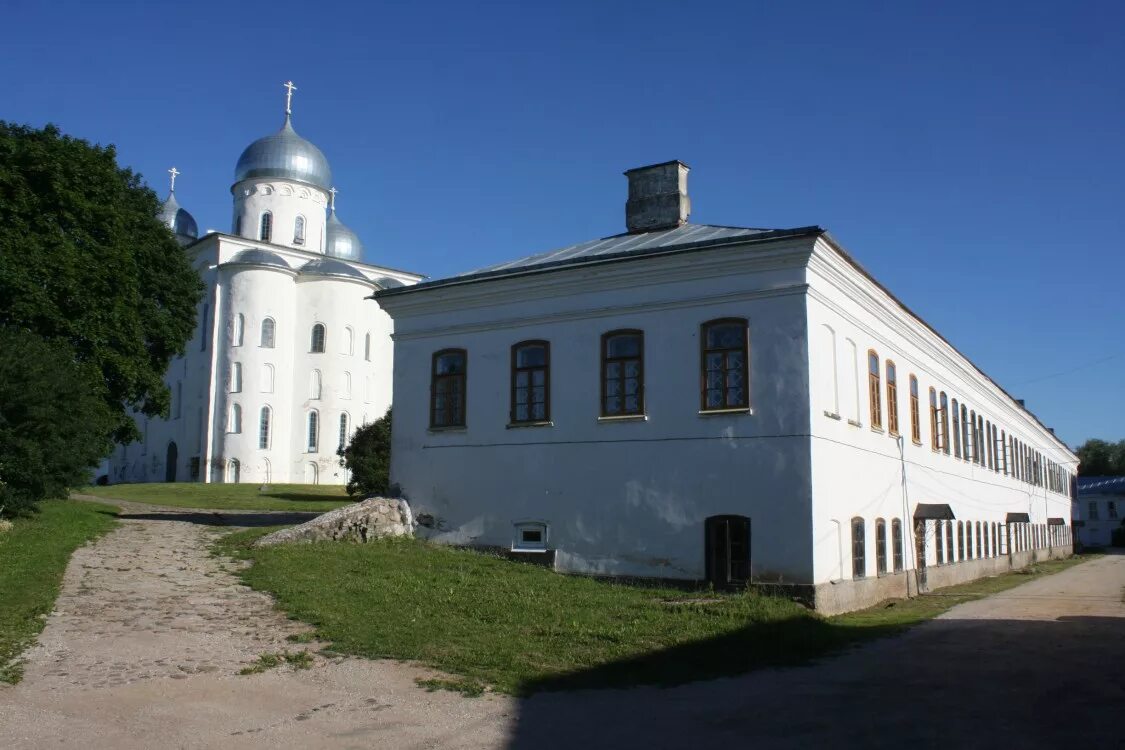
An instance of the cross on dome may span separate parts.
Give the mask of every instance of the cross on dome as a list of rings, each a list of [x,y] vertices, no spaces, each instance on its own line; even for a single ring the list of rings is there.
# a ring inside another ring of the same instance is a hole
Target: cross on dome
[[[286,114],[291,116],[291,102],[293,93],[297,88],[291,80],[284,83],[283,87],[287,89],[286,102]]]
[[[333,213],[335,209],[335,198],[338,191],[335,187],[329,188],[330,197],[329,208]]]
[[[175,181],[177,176],[181,173],[173,166],[171,169],[167,170],[171,177],[169,182],[171,183],[170,188],[171,192],[174,192],[175,186]]]

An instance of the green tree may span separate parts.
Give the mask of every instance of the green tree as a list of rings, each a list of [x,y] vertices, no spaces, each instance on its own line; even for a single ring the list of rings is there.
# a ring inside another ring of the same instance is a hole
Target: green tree
[[[4,515],[17,515],[28,512],[39,499],[64,494],[67,488],[87,479],[89,470],[112,448],[108,437],[115,422],[115,416],[107,405],[104,394],[89,385],[97,379],[92,365],[77,362],[71,351],[64,346],[48,343],[28,331],[0,328],[0,504]]]
[[[101,397],[113,418],[109,432],[123,443],[140,437],[130,414],[131,408],[150,416],[165,415],[171,397],[162,380],[172,357],[182,353],[195,327],[195,309],[202,294],[202,282],[169,230],[155,218],[160,204],[155,194],[144,186],[139,175],[117,165],[115,149],[63,135],[55,126],[37,129],[0,122],[0,326],[27,331],[71,352],[78,369],[70,372]]]
[[[339,452],[342,464],[348,469],[351,475],[347,488],[348,495],[363,494],[384,494],[388,491],[391,444],[391,430],[392,412],[389,408],[387,413],[376,421],[362,426],[356,431],[347,447]]]
[[[1125,439],[1115,444],[1099,439],[1090,439],[1077,448],[1076,453],[1080,459],[1079,474],[1083,476],[1118,476],[1125,475]]]

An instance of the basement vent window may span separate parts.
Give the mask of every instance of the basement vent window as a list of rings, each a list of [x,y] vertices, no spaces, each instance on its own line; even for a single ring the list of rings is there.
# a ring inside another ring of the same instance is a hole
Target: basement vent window
[[[515,539],[511,551],[524,552],[547,552],[548,527],[546,523],[538,522],[515,523]]]

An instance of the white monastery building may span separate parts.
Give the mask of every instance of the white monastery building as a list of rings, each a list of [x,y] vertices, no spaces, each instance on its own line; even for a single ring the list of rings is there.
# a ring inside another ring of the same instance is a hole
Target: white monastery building
[[[1114,533],[1125,535],[1125,477],[1078,477],[1077,496],[1073,516],[1077,539],[1080,544],[1089,547],[1114,546]]]
[[[382,417],[391,402],[392,347],[390,318],[368,299],[373,291],[413,284],[422,276],[361,262],[361,240],[336,217],[330,167],[321,150],[297,134],[291,124],[290,82],[284,124],[279,132],[256,140],[243,151],[234,170],[232,233],[211,232],[199,239],[195,220],[175,200],[176,169],[172,169],[172,190],[160,215],[184,246],[206,287],[195,334],[184,356],[172,362],[165,381],[173,393],[169,420],[138,418],[143,441],[118,448],[108,462],[112,482],[166,481],[344,483],[347,479],[336,452],[360,424]]]
[[[382,289],[374,297],[394,321],[394,394],[392,476],[428,535],[442,542],[498,548],[576,573],[711,581],[718,585],[771,584],[789,589],[825,612],[838,612],[1071,553],[1071,488],[1078,457],[1044,425],[860,266],[828,233],[817,227],[762,229],[688,224],[687,165],[675,161],[628,171],[627,232],[449,278]],[[253,455],[252,444],[221,456]],[[298,340],[313,319],[297,323]]]

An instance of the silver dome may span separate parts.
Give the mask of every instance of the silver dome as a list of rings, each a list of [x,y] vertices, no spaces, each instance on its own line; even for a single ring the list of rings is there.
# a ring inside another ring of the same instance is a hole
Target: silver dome
[[[404,282],[388,277],[380,277],[375,280],[375,283],[382,289],[396,288],[405,286]]]
[[[312,260],[299,268],[300,275],[311,275],[344,277],[368,282],[368,278],[356,269],[340,260],[325,257]]]
[[[291,267],[283,258],[276,254],[265,250],[257,249],[247,249],[238,253],[228,261],[225,265],[235,264],[256,265],[280,268],[291,271]]]
[[[170,193],[157,215],[161,222],[170,228],[180,241],[198,239],[198,228],[195,220],[190,213],[180,207],[175,198],[174,191]]]
[[[339,220],[336,216],[335,210],[331,209],[326,224],[326,255],[347,260],[361,261],[363,247],[358,235]]]
[[[247,147],[238,160],[235,172],[235,183],[249,178],[270,177],[281,178],[312,185],[327,190],[332,181],[330,168],[326,157],[315,145],[301,137],[295,132],[287,115],[283,128],[275,134],[258,139]]]

